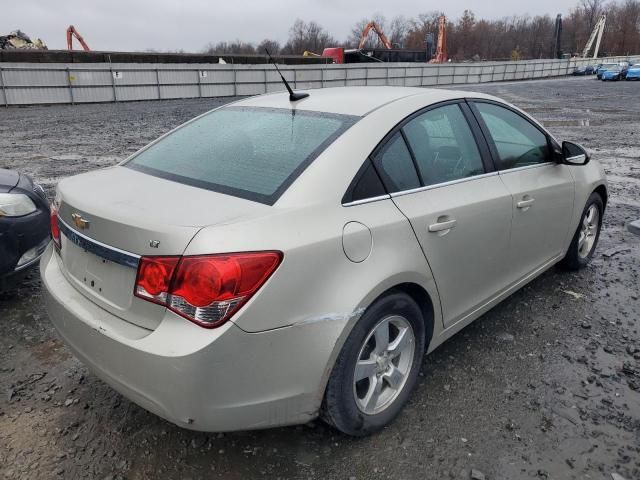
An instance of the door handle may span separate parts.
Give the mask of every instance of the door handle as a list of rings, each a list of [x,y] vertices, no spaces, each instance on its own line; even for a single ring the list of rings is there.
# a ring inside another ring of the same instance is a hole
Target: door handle
[[[528,198],[526,197],[522,200],[517,202],[517,207],[521,209],[525,209],[529,207],[534,203],[535,199],[530,197]]]
[[[442,221],[432,224],[428,226],[428,232],[442,232],[454,228],[457,222],[457,219],[449,219],[451,220]],[[437,219],[441,221],[441,218]]]

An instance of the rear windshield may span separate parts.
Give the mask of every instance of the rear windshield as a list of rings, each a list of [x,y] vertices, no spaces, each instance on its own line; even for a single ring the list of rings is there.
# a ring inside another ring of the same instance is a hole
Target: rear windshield
[[[127,167],[171,180],[272,205],[308,165],[339,136],[348,128],[356,122],[358,117],[284,109],[245,107],[226,107],[209,113],[178,129],[140,153],[126,163]]]

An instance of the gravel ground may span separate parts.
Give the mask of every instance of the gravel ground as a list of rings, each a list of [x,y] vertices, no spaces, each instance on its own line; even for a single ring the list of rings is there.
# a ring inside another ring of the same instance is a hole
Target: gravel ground
[[[558,138],[581,142],[605,165],[612,193],[599,246],[592,265],[577,274],[552,269],[509,298],[426,358],[417,390],[399,418],[381,433],[365,439],[349,439],[319,422],[297,427],[228,434],[203,434],[183,430],[147,412],[120,396],[79,363],[60,341],[43,311],[40,282],[36,274],[13,294],[0,296],[0,478],[304,478],[340,479],[473,478],[611,479],[614,472],[628,480],[640,478],[640,279],[640,239],[626,232],[624,224],[640,216],[640,84],[627,82],[602,83],[588,77],[467,87],[506,98],[544,121]],[[176,101],[0,109],[0,167],[21,169],[42,182],[50,193],[61,177],[113,164],[177,124],[224,102],[217,100],[182,100]]]

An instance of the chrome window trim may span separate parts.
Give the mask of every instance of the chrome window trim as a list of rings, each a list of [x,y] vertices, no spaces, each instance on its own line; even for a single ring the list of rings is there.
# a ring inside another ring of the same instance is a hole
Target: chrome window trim
[[[70,241],[81,248],[102,258],[124,266],[137,269],[141,256],[107,245],[80,233],[73,229],[61,219],[58,218],[60,230],[67,238]]]
[[[424,191],[448,186],[475,180],[476,179],[485,178],[497,175],[507,174],[509,173],[552,165],[556,165],[556,162],[546,162],[538,164],[530,165],[505,170],[489,172],[483,174],[467,177],[446,182],[439,183],[402,191],[394,192],[390,194],[364,199],[342,204],[345,207],[363,204],[410,194],[417,193]]]
[[[391,198],[392,197],[388,194],[384,194],[384,195],[357,200],[345,203],[342,204],[343,207],[347,207],[370,203]]]
[[[392,193],[391,196],[393,198],[400,196],[411,194],[434,189],[446,187],[452,185],[469,182],[477,179],[486,178],[498,175],[499,172],[494,171],[478,175],[471,176],[445,182],[438,183],[412,189]]]
[[[511,172],[516,172],[535,168],[539,168],[545,166],[554,165],[558,165],[558,163],[556,162],[550,161],[548,162],[540,163],[536,164],[513,168],[502,170],[499,171],[500,174],[507,174]]]

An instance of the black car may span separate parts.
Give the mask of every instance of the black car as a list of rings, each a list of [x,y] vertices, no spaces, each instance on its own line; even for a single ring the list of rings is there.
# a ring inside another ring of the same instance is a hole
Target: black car
[[[575,68],[573,72],[574,77],[575,76],[588,75],[592,75],[596,72],[597,66],[591,65],[587,65],[583,66],[580,66]]]
[[[50,240],[50,210],[46,195],[42,187],[34,183],[29,176],[10,170],[0,169],[0,291],[7,290],[17,285],[30,268],[36,265]]]

